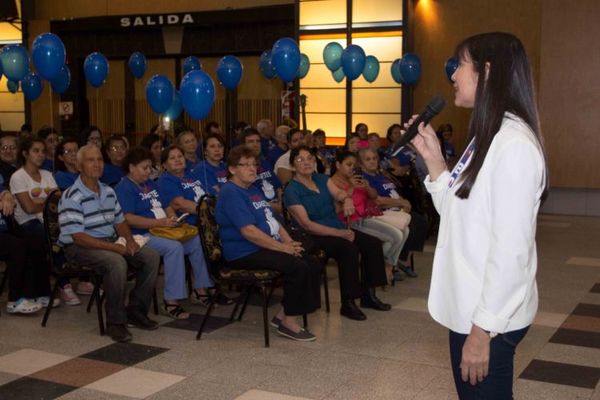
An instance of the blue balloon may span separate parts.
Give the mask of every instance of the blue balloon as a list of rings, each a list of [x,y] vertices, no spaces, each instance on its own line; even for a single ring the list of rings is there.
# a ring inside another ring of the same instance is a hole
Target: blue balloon
[[[421,64],[420,60],[418,56],[412,53],[406,53],[402,58],[400,62],[400,71],[405,85],[411,85],[415,84],[418,80],[420,76],[421,72]]]
[[[211,110],[215,99],[215,91],[214,84],[209,75],[202,71],[198,70],[194,70],[185,75],[181,82],[180,89],[180,95],[184,110],[195,120],[200,120],[206,117]]]
[[[342,67],[341,67],[336,70],[337,71],[332,72],[332,75],[335,81],[339,83],[345,78],[344,72]]]
[[[0,55],[0,61],[2,64],[4,75],[10,80],[17,82],[22,80],[29,72],[29,59],[27,51],[22,45],[7,45],[2,48]]]
[[[180,95],[178,91],[174,89],[173,94],[173,98],[171,104],[168,109],[164,112],[164,116],[169,118],[172,121],[178,118],[182,112],[182,104]]]
[[[379,74],[380,68],[379,62],[377,58],[371,55],[366,57],[365,66],[362,74],[365,80],[370,83],[374,82]]]
[[[458,67],[459,63],[457,59],[453,57],[451,57],[446,61],[445,66],[445,71],[448,78],[451,83],[452,81],[452,77],[454,73]]]
[[[26,99],[32,101],[36,100],[41,94],[43,89],[42,82],[38,74],[34,72],[30,72],[29,74],[24,77],[21,83],[22,90]]]
[[[165,75],[155,75],[146,83],[146,99],[153,110],[157,113],[163,113],[168,109],[172,102],[173,98],[173,85]]]
[[[36,69],[40,76],[49,81],[55,79],[61,71],[61,69],[65,64],[66,56],[66,52],[64,44],[58,36],[52,33],[47,32],[36,37],[32,44],[32,49],[31,51],[33,64],[35,65]]]
[[[218,62],[216,71],[218,79],[225,88],[230,89],[235,89],[238,85],[242,77],[243,67],[241,63],[237,57],[231,55],[227,55],[222,58]]]
[[[104,55],[98,52],[94,52],[87,56],[84,62],[84,73],[87,80],[93,87],[97,88],[103,85],[107,77],[109,69],[108,61]]]
[[[334,72],[338,70],[341,66],[341,59],[343,51],[343,47],[339,43],[335,42],[329,42],[325,47],[323,53],[323,59],[325,64],[330,71]]]
[[[391,74],[395,82],[399,84],[403,84],[404,82],[402,75],[400,71],[400,65],[401,59],[398,59],[394,60],[391,66]]]
[[[297,77],[298,79],[302,79],[308,74],[310,67],[310,61],[307,55],[303,53],[301,53],[300,65],[299,65],[297,73]]]
[[[50,82],[52,90],[56,93],[61,94],[65,92],[68,88],[70,84],[71,80],[71,75],[69,67],[64,64],[60,71],[58,76]]]
[[[130,55],[128,62],[128,66],[131,71],[133,75],[136,79],[141,79],[145,73],[147,68],[147,64],[145,56],[140,52],[135,52]]]
[[[360,76],[364,69],[366,60],[366,56],[364,50],[360,46],[356,45],[350,45],[343,51],[341,59],[343,69],[346,76],[349,80],[355,80]]]
[[[262,73],[267,79],[272,79],[277,75],[275,68],[272,62],[272,50],[265,50],[260,57],[260,61],[259,66]]]
[[[295,40],[286,37],[277,40],[272,49],[272,61],[278,76],[285,82],[290,82],[294,80],[300,64],[300,52],[297,44]]]
[[[12,92],[13,94],[17,92],[19,88],[19,82],[14,81],[10,80],[7,80],[7,88],[11,94]]]
[[[202,70],[201,62],[200,61],[197,57],[193,56],[190,56],[185,59],[184,60],[183,64],[184,74],[185,75],[189,72],[195,70]]]

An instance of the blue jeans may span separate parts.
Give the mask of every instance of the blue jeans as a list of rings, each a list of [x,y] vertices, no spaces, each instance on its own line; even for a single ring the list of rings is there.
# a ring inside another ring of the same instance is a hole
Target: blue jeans
[[[522,329],[499,334],[490,341],[489,373],[482,382],[472,385],[468,382],[462,382],[460,366],[463,346],[468,335],[457,333],[453,331],[449,332],[450,351],[451,361],[454,379],[458,395],[461,400],[473,400],[477,399],[494,400],[509,400],[513,398],[512,388],[513,386],[513,370],[515,349],[526,334],[529,328],[527,327]]]
[[[185,263],[184,256],[188,255],[193,270],[194,278],[194,288],[205,288],[215,286],[209,276],[199,236],[196,236],[183,243],[176,241],[147,234],[146,236],[150,239],[147,245],[159,253],[164,258],[164,300],[174,300],[187,298],[187,293],[185,281]]]

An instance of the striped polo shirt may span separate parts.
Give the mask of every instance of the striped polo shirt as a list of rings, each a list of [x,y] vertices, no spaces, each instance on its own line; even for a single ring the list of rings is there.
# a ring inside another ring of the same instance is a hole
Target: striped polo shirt
[[[95,193],[84,185],[79,176],[74,184],[64,192],[59,203],[59,219],[60,229],[59,244],[63,246],[73,243],[72,235],[76,233],[85,233],[95,238],[116,238],[116,233],[114,225],[124,222],[124,216],[113,189],[109,186],[99,182],[100,194]]]

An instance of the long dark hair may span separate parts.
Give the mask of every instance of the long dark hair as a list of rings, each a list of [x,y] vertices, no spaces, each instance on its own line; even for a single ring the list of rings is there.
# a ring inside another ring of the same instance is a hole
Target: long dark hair
[[[461,175],[462,184],[455,194],[464,200],[468,197],[494,138],[500,129],[505,112],[510,112],[521,118],[533,132],[542,150],[544,160],[546,159],[535,100],[529,61],[525,50],[520,40],[510,33],[495,32],[480,34],[467,38],[456,47],[455,56],[461,60],[471,60],[474,69],[478,74],[478,79],[473,112],[469,124],[469,140],[474,139],[475,151],[472,160]],[[541,198],[545,199],[548,189],[548,174],[546,162],[545,188]]]

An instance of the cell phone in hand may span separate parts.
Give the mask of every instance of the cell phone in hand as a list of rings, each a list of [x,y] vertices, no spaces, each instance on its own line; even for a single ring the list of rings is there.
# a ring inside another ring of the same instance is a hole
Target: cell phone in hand
[[[176,221],[177,224],[181,224],[188,215],[189,217],[189,213],[185,213],[181,215]]]
[[[363,175],[362,168],[359,166],[355,166],[353,169],[353,175],[356,176],[363,178],[362,177],[362,173]]]

